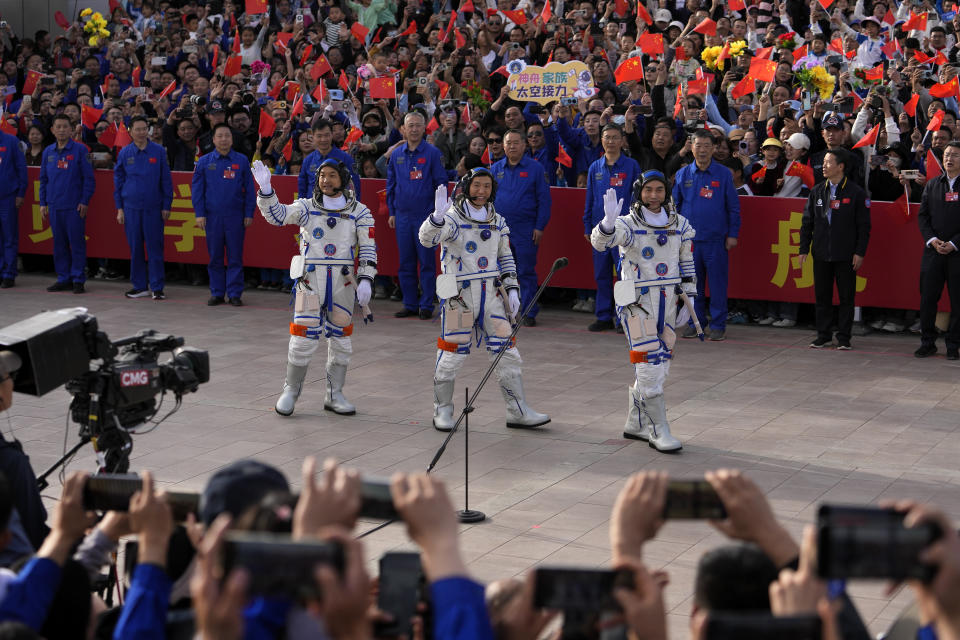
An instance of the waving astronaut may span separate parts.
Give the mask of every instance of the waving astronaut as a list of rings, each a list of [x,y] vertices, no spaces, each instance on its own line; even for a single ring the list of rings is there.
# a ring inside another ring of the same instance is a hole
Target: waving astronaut
[[[287,371],[282,393],[275,406],[277,414],[290,416],[301,392],[309,363],[318,346],[321,335],[327,338],[327,387],[323,408],[341,415],[353,415],[357,410],[344,396],[342,391],[352,351],[351,336],[353,329],[352,318],[355,299],[359,304],[365,319],[371,316],[368,306],[377,260],[373,217],[367,207],[355,199],[354,192],[349,189],[350,175],[347,166],[335,158],[322,162],[317,172],[312,199],[302,198],[289,205],[280,204],[271,186],[269,169],[259,160],[253,164],[252,173],[259,186],[257,203],[265,220],[274,226],[295,225],[300,226],[301,252],[291,261],[291,277],[295,279],[295,313],[290,328]],[[354,255],[358,245],[359,268],[354,274]]]
[[[513,428],[532,428],[548,423],[550,418],[529,408],[525,401],[521,372],[521,360],[517,347],[506,342],[512,331],[511,323],[521,308],[515,263],[509,244],[509,229],[503,217],[496,213],[493,206],[496,192],[496,183],[490,171],[484,168],[475,168],[461,178],[454,201],[448,200],[446,184],[438,187],[435,197],[435,210],[419,228],[419,240],[426,248],[441,246],[442,275],[437,278],[437,294],[441,301],[441,336],[438,340],[438,354],[434,377],[435,399],[433,425],[438,431],[450,431],[455,424],[453,398],[456,375],[466,358],[475,334],[478,342],[484,338],[491,361],[501,349],[505,351],[495,371],[507,406],[505,426]],[[509,305],[509,317],[505,309],[505,300]]]
[[[621,255],[619,279],[614,291],[617,309],[630,349],[630,362],[634,364],[636,378],[630,389],[630,403],[623,435],[627,438],[647,441],[651,447],[663,452],[676,451],[682,448],[681,442],[671,434],[667,420],[663,390],[676,338],[674,328],[687,323],[696,289],[695,272],[691,246],[695,231],[687,219],[673,211],[668,204],[668,187],[666,177],[659,171],[652,170],[643,173],[633,186],[630,213],[620,216],[622,201],[618,201],[613,188],[604,195],[604,218],[591,232],[591,243],[598,252],[618,245]]]

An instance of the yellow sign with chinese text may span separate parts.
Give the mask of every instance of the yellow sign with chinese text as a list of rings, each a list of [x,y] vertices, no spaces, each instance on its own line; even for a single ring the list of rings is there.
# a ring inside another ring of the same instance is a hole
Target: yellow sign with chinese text
[[[509,89],[509,97],[518,101],[529,101],[544,104],[566,98],[587,99],[597,94],[592,73],[584,62],[574,61],[563,63],[552,62],[545,67],[521,65],[512,66],[519,61],[511,61],[507,66],[507,70],[511,72],[507,82]]]

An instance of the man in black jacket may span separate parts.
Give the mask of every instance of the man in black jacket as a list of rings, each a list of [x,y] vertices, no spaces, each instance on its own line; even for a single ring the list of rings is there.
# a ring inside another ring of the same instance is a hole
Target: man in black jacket
[[[810,348],[822,348],[833,341],[831,335],[833,282],[837,283],[839,302],[838,328],[837,333],[837,350],[849,350],[854,313],[854,299],[856,284],[856,272],[862,265],[869,238],[870,228],[869,201],[864,190],[847,177],[846,170],[851,164],[848,152],[842,150],[829,150],[823,158],[824,181],[814,186],[805,205],[801,226],[799,255],[801,267],[810,249],[812,241],[817,335]]]
[[[958,360],[960,345],[960,254],[957,249],[960,245],[960,186],[956,181],[960,174],[960,142],[952,141],[946,145],[943,155],[944,173],[927,183],[922,196],[918,219],[919,227],[926,246],[921,261],[921,302],[920,306],[921,346],[915,352],[916,357],[927,357],[936,353],[935,341],[937,334],[935,323],[938,305],[945,281],[948,287],[951,310],[946,339],[947,360]]]

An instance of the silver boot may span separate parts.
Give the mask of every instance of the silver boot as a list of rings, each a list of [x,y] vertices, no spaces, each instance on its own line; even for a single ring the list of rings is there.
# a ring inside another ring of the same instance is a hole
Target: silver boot
[[[435,395],[433,425],[436,430],[444,432],[448,432],[452,430],[455,424],[453,414],[454,410],[453,397],[455,380],[446,380],[442,381],[434,380],[434,389]]]
[[[666,416],[665,400],[663,394],[644,398],[644,405],[653,423],[648,441],[650,446],[662,452],[678,451],[682,448],[682,444],[679,440],[672,436]]]
[[[342,392],[347,370],[347,365],[339,364],[327,364],[327,389],[324,404],[324,409],[331,411],[340,415],[355,415],[356,409],[344,396]]]
[[[511,428],[530,428],[537,427],[550,422],[550,416],[535,411],[526,404],[522,382],[520,373],[511,373],[500,376],[500,387],[507,407],[506,416],[506,427]]]
[[[300,395],[308,366],[299,366],[288,363],[286,376],[282,392],[275,406],[275,411],[282,416],[289,416],[293,414],[296,401]]]
[[[623,437],[629,439],[648,441],[651,433],[652,422],[643,405],[642,399],[640,395],[636,390],[636,383],[629,388],[629,406],[627,418],[623,432]]]

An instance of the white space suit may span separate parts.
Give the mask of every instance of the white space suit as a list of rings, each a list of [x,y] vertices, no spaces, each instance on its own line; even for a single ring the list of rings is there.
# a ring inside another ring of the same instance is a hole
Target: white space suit
[[[667,421],[663,390],[676,337],[674,330],[678,323],[678,287],[691,296],[696,296],[695,272],[691,244],[695,231],[687,219],[680,215],[663,209],[657,214],[653,214],[634,201],[629,214],[617,217],[612,233],[605,232],[602,222],[592,229],[591,242],[595,250],[602,251],[616,246],[620,248],[619,280],[614,288],[617,309],[630,349],[630,362],[635,365],[636,380],[629,389],[630,403],[624,434],[627,438],[646,440],[653,447],[665,452],[681,449],[681,443],[671,435]]]
[[[283,391],[275,409],[282,415],[290,415],[300,394],[308,365],[317,348],[321,335],[327,338],[327,387],[324,408],[343,415],[354,415],[355,407],[341,394],[352,351],[351,336],[353,329],[352,319],[357,284],[360,279],[374,280],[377,259],[373,216],[365,205],[355,200],[353,192],[345,190],[341,196],[322,196],[323,202],[302,197],[290,205],[279,204],[275,191],[266,196],[258,194],[258,205],[265,220],[274,226],[295,225],[300,227],[300,255],[293,258],[290,276],[297,279],[294,318],[290,326],[287,373]],[[354,272],[355,259],[360,267]]]
[[[522,383],[520,354],[514,344],[506,344],[513,328],[505,310],[505,302],[498,290],[502,287],[510,291],[509,295],[519,305],[516,265],[509,244],[509,229],[503,217],[496,213],[491,203],[477,209],[462,196],[458,196],[439,224],[429,215],[419,229],[419,240],[426,248],[441,246],[442,275],[437,278],[437,293],[441,300],[441,327],[434,378],[434,427],[442,431],[449,431],[455,425],[453,395],[456,375],[469,353],[472,341],[484,339],[491,361],[501,349],[505,351],[495,371],[507,408],[506,426],[517,428],[535,427],[549,422],[550,418],[529,408],[525,401]]]

